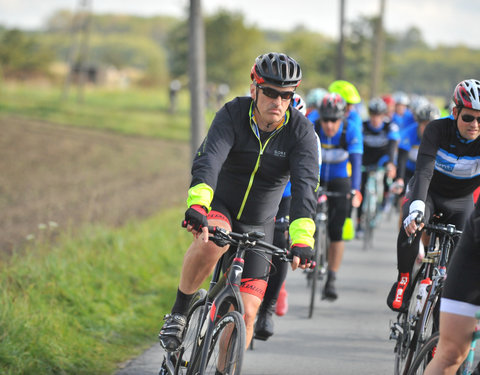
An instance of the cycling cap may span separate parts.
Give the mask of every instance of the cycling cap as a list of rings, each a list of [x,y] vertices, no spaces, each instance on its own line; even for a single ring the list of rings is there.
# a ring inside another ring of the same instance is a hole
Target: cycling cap
[[[383,114],[387,112],[387,105],[383,99],[379,97],[375,97],[370,100],[368,105],[368,109],[371,114]]]
[[[339,119],[344,117],[346,110],[346,104],[347,104],[340,94],[336,93],[327,93],[322,100],[319,110],[320,118]]]
[[[418,106],[415,112],[415,118],[417,122],[420,122],[431,121],[440,117],[440,112],[438,108],[434,105],[430,103],[426,103]]]
[[[328,91],[332,93],[337,93],[341,95],[345,101],[349,104],[356,104],[361,102],[361,98],[359,93],[355,86],[351,83],[347,81],[341,80],[333,81],[328,88]]]
[[[292,107],[297,109],[298,110],[304,115],[306,115],[306,106],[305,102],[301,96],[297,93],[295,93],[292,99]]]
[[[273,53],[264,54],[257,57],[251,71],[251,79],[256,81],[257,84],[268,83],[282,87],[296,87],[299,85],[302,78],[302,74],[300,66],[294,59],[284,54],[271,52]]]
[[[321,102],[323,98],[327,92],[328,91],[323,88],[314,88],[307,93],[306,99],[306,103],[308,107],[314,107],[318,109],[320,106]]]
[[[453,98],[456,107],[464,107],[473,109],[480,110],[480,81],[473,79],[469,79],[461,82],[457,85],[454,91]]]
[[[406,105],[407,107],[410,103],[410,101],[408,96],[406,93],[402,92],[398,91],[400,92],[396,92],[393,96],[396,103],[397,104]]]

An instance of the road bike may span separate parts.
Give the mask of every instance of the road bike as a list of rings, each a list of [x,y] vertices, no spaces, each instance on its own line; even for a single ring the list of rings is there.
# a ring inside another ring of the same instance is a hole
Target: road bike
[[[430,361],[431,361],[435,354],[439,338],[439,332],[435,332],[430,338],[426,340],[416,356],[409,370],[407,375],[413,375],[422,374]],[[471,375],[474,369],[474,361],[476,345],[477,340],[480,338],[480,323],[477,322],[475,330],[473,333],[469,352],[465,360],[456,372],[457,375]],[[475,316],[478,321],[480,318],[480,311],[477,311]]]
[[[317,202],[317,207],[315,219],[315,233],[314,256],[313,260],[316,264],[316,266],[305,271],[307,275],[307,284],[310,288],[310,301],[308,314],[308,318],[312,318],[317,294],[317,288],[327,272],[328,264],[328,250],[330,241],[328,234],[328,198],[337,197],[344,197],[351,198],[351,194],[324,190],[320,190]]]
[[[225,374],[240,374],[246,345],[246,332],[243,318],[244,308],[239,288],[244,266],[244,259],[246,251],[257,251],[276,256],[285,261],[292,261],[287,256],[287,250],[281,249],[261,240],[265,234],[258,232],[240,233],[230,232],[221,228],[208,226],[209,240],[221,247],[228,245],[235,247],[233,261],[224,273],[223,266],[228,261],[228,252],[218,261],[212,276],[208,292],[202,288],[196,293],[189,307],[183,341],[180,347],[177,351],[165,354],[159,375],[199,375],[220,373]]]
[[[362,209],[361,226],[364,232],[363,237],[363,250],[373,247],[373,239],[374,231],[378,224],[379,223],[382,210],[382,205],[384,194],[384,186],[383,182],[385,171],[385,169],[376,165],[371,166],[365,166],[361,169],[368,174],[365,185]]]
[[[403,298],[409,298],[408,308],[398,314],[396,323],[391,324],[390,338],[396,341],[394,350],[395,356],[394,375],[406,375],[414,357],[420,348],[431,335],[438,330],[438,315],[440,296],[444,281],[450,252],[454,246],[456,237],[460,236],[462,232],[456,229],[454,225],[437,223],[443,215],[439,214],[433,215],[429,223],[425,225],[423,229],[429,236],[429,243],[420,267],[413,273],[411,288]],[[414,239],[411,235],[409,243]]]

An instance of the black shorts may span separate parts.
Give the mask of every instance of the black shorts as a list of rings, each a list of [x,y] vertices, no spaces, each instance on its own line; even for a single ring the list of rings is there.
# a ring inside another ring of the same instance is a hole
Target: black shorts
[[[448,267],[447,278],[444,287],[442,298],[461,302],[472,305],[476,305],[469,311],[475,311],[480,308],[480,206],[476,206],[475,210],[469,218],[466,224],[461,238]],[[454,304],[460,311],[462,308],[462,304]],[[462,315],[471,315],[469,314],[459,314]],[[463,306],[465,309],[469,306]]]
[[[255,251],[254,248],[246,252],[245,257],[244,269],[242,277],[242,282],[240,291],[255,295],[262,299],[266,290],[268,278],[270,271],[272,256],[264,253],[263,251]],[[264,242],[273,243],[274,229],[274,220],[258,225],[243,223],[232,218],[232,214],[228,210],[222,202],[214,197],[211,205],[212,209],[209,214],[209,218],[220,218],[223,216],[228,222],[232,228],[232,232],[243,233],[253,231],[261,232],[265,234]],[[236,249],[231,247],[224,256],[223,266],[224,270],[230,265],[235,254]]]
[[[350,202],[346,195],[342,197],[328,197],[328,230],[330,241],[343,241],[343,229],[344,223],[350,208]],[[350,178],[338,178],[331,181],[329,181],[326,187],[327,191],[338,192],[348,194],[351,190]]]

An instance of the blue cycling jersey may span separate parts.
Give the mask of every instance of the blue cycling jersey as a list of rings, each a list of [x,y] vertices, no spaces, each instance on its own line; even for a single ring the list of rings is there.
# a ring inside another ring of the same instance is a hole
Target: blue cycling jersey
[[[315,130],[319,136],[322,148],[322,165],[320,178],[322,182],[328,182],[334,179],[350,177],[350,171],[348,167],[348,163],[352,154],[363,155],[363,136],[360,128],[356,126],[351,125],[347,122],[343,122],[335,135],[331,138],[327,137],[318,122],[316,123]],[[360,170],[356,171],[352,169],[352,173],[360,173]],[[352,176],[352,180],[357,180],[356,176]],[[345,130],[343,126],[347,126]]]
[[[401,116],[395,112],[392,117],[392,122],[396,123],[399,127],[401,129],[407,128],[411,124],[415,123],[415,120],[412,112],[407,108],[402,116]]]
[[[412,173],[415,171],[415,167],[419,148],[421,141],[418,135],[418,123],[415,122],[400,131],[401,139],[398,148],[404,150],[408,153],[408,157],[406,161],[406,169]]]

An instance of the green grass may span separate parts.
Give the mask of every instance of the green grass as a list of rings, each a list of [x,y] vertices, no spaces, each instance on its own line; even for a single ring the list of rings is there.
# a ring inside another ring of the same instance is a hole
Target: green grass
[[[64,232],[54,243],[37,243],[0,263],[0,374],[110,374],[114,372],[117,364],[139,353],[154,342],[162,321],[162,316],[170,308],[175,296],[183,254],[190,241],[190,235],[179,227],[183,210],[173,209],[141,222],[134,222],[116,230],[95,225],[83,228],[75,236]]]
[[[179,98],[179,109],[174,115],[169,112],[169,101],[166,88],[146,89],[133,88],[126,90],[110,90],[102,88],[89,88],[85,90],[83,102],[79,102],[76,89],[72,88],[68,98],[62,100],[62,90],[58,87],[10,84],[0,87],[0,115],[12,115],[48,121],[60,124],[92,128],[144,136],[187,141],[189,137],[190,127],[189,100],[188,91],[182,91]],[[212,119],[212,113],[207,118]]]

